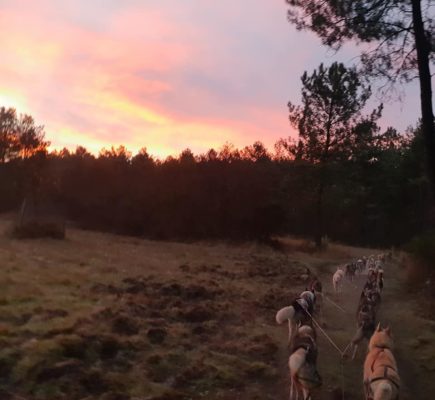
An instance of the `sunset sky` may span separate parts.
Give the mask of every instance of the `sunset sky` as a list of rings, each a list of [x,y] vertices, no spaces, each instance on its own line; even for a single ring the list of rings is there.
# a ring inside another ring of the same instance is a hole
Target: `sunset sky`
[[[287,119],[287,101],[300,101],[300,77],[304,70],[312,71],[321,62],[328,64],[336,60],[351,63],[358,51],[350,45],[337,54],[321,46],[318,38],[308,33],[297,32],[286,20],[285,0],[61,0],[0,0],[1,49],[0,76],[0,106],[12,106],[35,117],[37,123],[45,125],[47,138],[55,148],[83,146],[96,153],[103,147],[122,144],[134,152],[143,146],[159,157],[178,153],[187,147],[198,153],[212,147],[219,149],[226,141],[240,147],[260,140],[271,147],[277,139],[293,134]],[[418,86],[416,82],[406,87],[406,99],[401,103],[386,104],[382,126],[392,125],[401,130],[416,122],[419,116]]]

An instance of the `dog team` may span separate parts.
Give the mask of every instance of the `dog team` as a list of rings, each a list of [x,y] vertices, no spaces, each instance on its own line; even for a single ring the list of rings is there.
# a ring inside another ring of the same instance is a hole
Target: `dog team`
[[[365,400],[395,400],[399,397],[400,380],[396,363],[393,353],[393,341],[390,327],[382,329],[379,322],[376,326],[376,317],[381,301],[381,295],[384,284],[384,265],[386,259],[391,259],[391,253],[362,258],[338,268],[333,274],[332,283],[336,294],[341,293],[345,279],[353,283],[356,274],[362,274],[367,270],[367,279],[361,293],[356,315],[357,331],[352,339],[349,347],[352,352],[352,360],[356,357],[358,346],[364,339],[368,339],[368,349],[364,364],[364,375],[363,379]],[[322,379],[317,369],[318,346],[315,324],[323,331],[312,316],[320,312],[320,304],[323,297],[322,282],[307,268],[304,276],[309,282],[307,288],[289,305],[279,310],[276,315],[276,321],[279,325],[287,321],[289,333],[288,339],[289,355],[288,363],[290,375],[290,395],[289,400],[298,400],[301,393],[303,400],[311,400],[313,389],[322,386]]]

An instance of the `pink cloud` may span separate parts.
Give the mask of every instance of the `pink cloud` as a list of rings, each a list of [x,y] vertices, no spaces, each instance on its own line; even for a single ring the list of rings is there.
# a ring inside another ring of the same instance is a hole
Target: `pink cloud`
[[[249,15],[246,3],[227,0],[220,2],[187,1],[182,5],[176,0],[140,2],[135,0],[51,1],[4,0],[0,9],[0,23],[6,35],[1,35],[2,61],[0,65],[0,102],[8,103],[34,115],[38,122],[45,124],[48,137],[55,147],[85,145],[94,151],[112,144],[124,144],[132,150],[145,146],[161,156],[178,152],[187,146],[198,152],[230,142],[240,147],[261,139],[270,147],[278,138],[294,134],[287,121],[287,100],[299,101],[300,95],[300,76],[305,69],[312,71],[327,54],[312,35],[296,34],[286,21],[284,4],[259,0],[249,1]]]

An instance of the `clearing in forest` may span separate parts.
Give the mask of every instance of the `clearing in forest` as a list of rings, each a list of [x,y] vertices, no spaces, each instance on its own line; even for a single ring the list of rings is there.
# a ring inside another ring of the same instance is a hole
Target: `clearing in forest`
[[[344,293],[337,297],[331,293],[331,273],[337,265],[372,252],[368,250],[332,245],[327,252],[316,254],[296,241],[284,240],[284,250],[278,251],[255,244],[234,245],[202,242],[193,244],[151,241],[72,229],[64,241],[46,239],[16,240],[0,235],[0,279],[2,290],[0,297],[0,399],[113,399],[266,399],[283,400],[288,398],[286,326],[276,326],[275,313],[304,289],[303,272],[307,266],[321,277],[328,296],[344,308],[346,314],[325,301],[324,310],[325,330],[341,348],[345,348],[355,331],[355,311],[364,277],[354,283],[356,287],[346,283]],[[391,324],[396,342],[396,353],[403,382],[403,399],[432,399],[435,386],[432,376],[435,370],[434,322],[420,317],[417,302],[403,290],[402,269],[396,261],[387,264],[385,271],[385,287],[379,316],[383,324]],[[343,382],[347,399],[362,399],[362,367],[366,344],[360,348],[356,361],[345,360],[342,368],[340,356],[319,332],[319,371],[323,378],[323,386],[315,399],[330,399],[340,395]],[[0,231],[5,232],[9,221],[1,220]]]

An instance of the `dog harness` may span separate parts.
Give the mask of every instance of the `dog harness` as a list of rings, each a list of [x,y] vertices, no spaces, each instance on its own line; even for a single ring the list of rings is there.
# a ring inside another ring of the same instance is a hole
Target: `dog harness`
[[[308,363],[313,364],[315,364],[317,359],[317,352],[316,345],[314,339],[310,336],[306,336],[304,337],[299,337],[295,338],[295,343],[292,349],[291,353],[295,352],[299,349],[304,349],[307,353],[306,359]]]
[[[307,310],[311,315],[313,311],[312,308],[313,306],[309,304],[306,300],[305,300],[301,298],[294,300],[291,304],[293,307],[297,316],[297,319],[301,322],[307,322],[311,319],[308,314]]]

